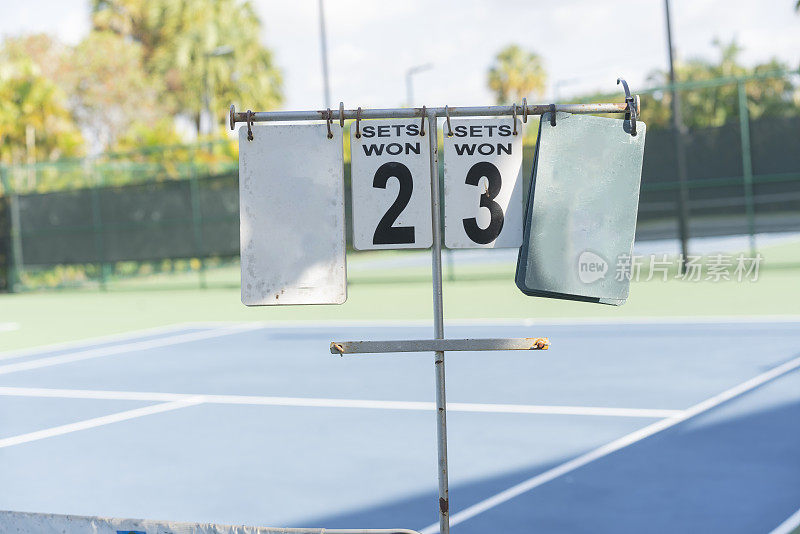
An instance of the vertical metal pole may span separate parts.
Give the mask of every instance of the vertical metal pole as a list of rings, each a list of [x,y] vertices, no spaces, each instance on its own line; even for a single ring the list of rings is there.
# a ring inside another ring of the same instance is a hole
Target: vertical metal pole
[[[685,261],[688,256],[688,241],[689,237],[688,224],[689,217],[687,175],[683,134],[683,127],[681,117],[679,92],[675,89],[674,52],[672,42],[670,9],[669,0],[665,0],[666,25],[669,55],[669,76],[671,88],[671,97],[672,119],[676,149],[676,160],[678,173],[679,191],[678,199],[679,211],[678,216],[681,250]],[[680,267],[682,273],[685,269],[685,263],[681,262]]]
[[[10,230],[9,234],[10,242],[10,262],[8,262],[9,271],[8,276],[8,290],[10,293],[19,290],[18,286],[21,281],[23,269],[23,262],[21,236],[21,219],[20,215],[18,194],[15,186],[9,178],[8,171],[6,166],[0,165],[0,175],[5,193],[9,199],[10,221]]]
[[[103,226],[99,196],[99,191],[100,185],[96,183],[90,188],[90,196],[93,226],[92,228],[96,253],[97,255],[100,279],[100,286],[102,290],[107,290],[107,264],[105,258],[105,250],[103,230]]]
[[[754,208],[753,179],[749,123],[749,113],[745,85],[743,81],[738,82],[738,101],[742,157],[743,180],[745,207],[748,228],[750,251],[751,256],[755,258],[756,252]]]
[[[325,106],[330,108],[330,92],[328,68],[327,47],[323,0],[319,0],[320,35],[322,60],[322,61]]]
[[[192,218],[193,237],[194,237],[195,252],[200,263],[199,274],[199,282],[200,288],[207,288],[205,261],[205,254],[202,227],[202,217],[199,187],[194,164],[191,169],[190,184],[190,199]]]
[[[434,339],[444,339],[443,312],[442,269],[441,218],[439,183],[437,118],[434,112],[428,111],[431,182],[431,203],[433,244],[432,249],[432,273],[434,324]],[[443,351],[436,351],[435,356],[438,459],[439,507],[440,534],[449,534],[449,501],[447,451],[445,376],[445,359]]]

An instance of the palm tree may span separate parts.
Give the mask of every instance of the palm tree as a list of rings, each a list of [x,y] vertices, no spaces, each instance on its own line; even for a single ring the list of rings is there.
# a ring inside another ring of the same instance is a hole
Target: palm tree
[[[488,86],[495,93],[498,104],[507,103],[511,100],[518,101],[525,97],[537,97],[542,95],[545,89],[547,76],[540,56],[534,52],[527,52],[517,45],[512,44],[503,49],[496,55],[495,60],[488,72]]]
[[[225,123],[226,108],[231,104],[254,109],[275,109],[282,101],[281,74],[275,65],[270,51],[261,44],[261,23],[251,4],[237,0],[93,0],[92,7],[94,29],[114,31],[142,44],[146,70],[163,79],[167,89],[164,98],[175,113],[181,113],[192,117],[199,129],[200,116],[206,106],[205,95],[209,96],[209,105],[218,124]],[[213,58],[213,51],[223,47],[231,51],[224,56]]]

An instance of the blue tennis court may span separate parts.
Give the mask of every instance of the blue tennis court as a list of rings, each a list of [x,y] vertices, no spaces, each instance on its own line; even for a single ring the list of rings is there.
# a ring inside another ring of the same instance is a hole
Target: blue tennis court
[[[272,526],[322,526],[330,528],[411,528],[430,533],[438,529],[433,354],[334,356],[328,350],[330,341],[429,338],[432,332],[426,323],[317,323],[311,324],[197,323],[30,351],[0,354],[0,509],[10,510]],[[447,356],[448,419],[452,525],[454,532],[727,532],[790,532],[800,501],[800,319],[699,319],[614,322],[483,321],[447,323],[447,337],[550,337],[550,351],[451,353]]]

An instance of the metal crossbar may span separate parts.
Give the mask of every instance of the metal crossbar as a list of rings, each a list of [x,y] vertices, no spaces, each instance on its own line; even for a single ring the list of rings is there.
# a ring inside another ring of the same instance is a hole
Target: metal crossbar
[[[394,353],[403,352],[471,351],[527,350],[547,350],[549,346],[549,338],[491,338],[489,339],[436,339],[414,340],[372,341],[361,341],[331,342],[330,349],[332,354]]]
[[[346,110],[341,102],[338,110],[277,111],[269,112],[236,112],[234,105],[230,107],[230,127],[234,130],[236,123],[243,122],[250,126],[256,122],[303,121],[327,121],[329,130],[335,120],[343,128],[345,119],[373,119],[418,118],[428,122],[429,130],[432,231],[432,261],[434,340],[332,342],[330,350],[335,354],[377,352],[435,352],[436,399],[440,534],[449,534],[449,500],[447,450],[446,407],[444,353],[449,350],[518,350],[545,349],[549,347],[549,340],[537,337],[540,347],[524,346],[529,338],[500,340],[444,340],[443,303],[441,217],[437,121],[438,117],[513,116],[527,122],[527,115],[561,112],[576,114],[623,113],[631,120],[633,132],[639,112],[639,96],[631,94],[624,80],[618,79],[625,91],[625,101],[620,103],[542,104],[528,105],[524,98],[523,103],[504,106],[440,107],[365,109],[360,108]],[[252,132],[248,129],[248,138],[252,140]]]

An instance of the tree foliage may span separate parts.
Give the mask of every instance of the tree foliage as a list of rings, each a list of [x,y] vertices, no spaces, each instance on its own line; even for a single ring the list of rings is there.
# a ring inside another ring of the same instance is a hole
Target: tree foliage
[[[137,122],[154,122],[169,111],[161,101],[165,86],[160,79],[147,74],[144,69],[142,47],[137,43],[110,32],[93,31],[70,51],[70,66],[60,79],[67,88],[70,98],[70,107],[74,116],[84,130],[93,137],[92,141],[102,147],[113,147],[120,136]]]
[[[544,93],[547,79],[546,72],[541,57],[533,52],[526,51],[517,45],[512,44],[499,51],[493,63],[488,72],[487,82],[490,89],[495,93],[497,104],[509,103],[513,100],[518,102],[527,97],[539,97]]]
[[[237,0],[92,0],[92,20],[95,30],[108,31],[132,40],[141,45],[145,70],[151,75],[163,80],[166,86],[165,102],[174,113],[184,113],[195,121],[199,132],[201,114],[206,106],[205,95],[209,95],[209,106],[218,125],[225,122],[226,108],[232,103],[260,109],[273,109],[282,102],[281,76],[273,61],[270,51],[260,44],[261,24],[251,4]],[[224,48],[228,52],[224,55],[213,55]]]
[[[29,38],[11,38],[6,40],[0,48],[0,161],[7,163],[24,163],[30,155],[37,160],[48,160],[81,154],[83,147],[83,137],[70,112],[66,92],[53,81],[34,60],[28,49],[40,52],[40,59],[45,57],[54,58],[58,53],[49,46],[49,37],[37,35]],[[35,154],[28,154],[28,131],[31,127],[35,144]],[[57,61],[42,64],[47,68],[55,68]]]
[[[736,83],[712,87],[680,91],[682,121],[686,126],[693,129],[718,126],[738,119],[738,87]],[[697,58],[676,65],[676,78],[678,82],[698,82],[720,78],[749,76],[789,70],[789,66],[775,59],[752,67],[746,67],[740,61],[741,48],[736,42],[724,43],[715,41],[719,55],[716,61]],[[750,118],[757,119],[763,116],[792,116],[798,114],[798,87],[793,78],[784,76],[755,80],[744,84]],[[671,92],[660,92],[646,97],[642,104],[646,112],[645,119],[654,127],[669,127],[671,119]],[[651,86],[663,86],[669,83],[668,72],[655,70],[647,79]]]
[[[711,60],[699,57],[675,64],[677,83],[710,81],[722,78],[731,78],[734,82],[716,86],[679,90],[683,126],[693,129],[721,126],[726,123],[738,120],[739,107],[738,86],[733,78],[791,71],[790,66],[776,59],[750,67],[743,65],[740,60],[741,47],[735,42],[725,43],[717,41],[718,58]],[[766,116],[775,117],[800,115],[800,87],[796,82],[796,77],[778,75],[750,81],[744,83],[749,115],[752,120]],[[671,128],[671,92],[666,90],[641,94],[642,118],[650,128]],[[605,93],[584,95],[575,98],[574,102],[620,101],[621,92]],[[669,85],[669,76],[666,70],[652,71],[647,79],[649,87],[663,87]],[[643,89],[635,87],[631,90]]]

